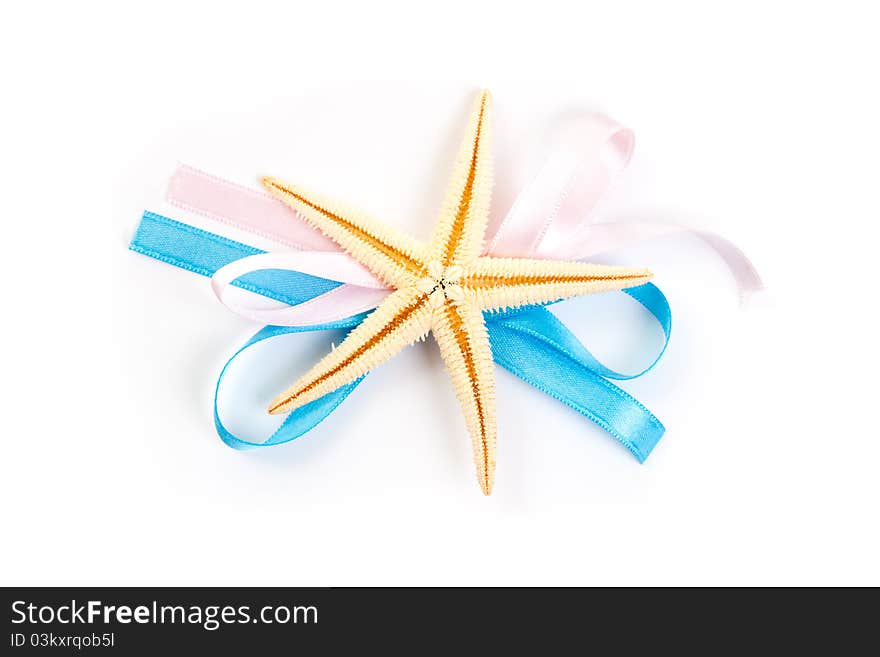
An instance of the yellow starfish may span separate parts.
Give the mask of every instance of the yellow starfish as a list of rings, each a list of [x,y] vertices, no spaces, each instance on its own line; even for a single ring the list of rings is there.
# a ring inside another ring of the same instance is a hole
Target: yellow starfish
[[[393,289],[389,296],[337,347],[269,405],[270,414],[289,412],[358,378],[431,332],[435,337],[461,405],[472,441],[479,483],[484,494],[489,495],[493,486],[496,457],[495,391],[492,355],[482,311],[550,302],[577,295],[637,286],[651,279],[649,270],[572,262],[518,258],[481,257],[489,210],[492,180],[490,94],[484,90],[478,97],[459,153],[437,227],[427,244],[336,202],[268,177],[261,180],[270,192],[290,206]]]

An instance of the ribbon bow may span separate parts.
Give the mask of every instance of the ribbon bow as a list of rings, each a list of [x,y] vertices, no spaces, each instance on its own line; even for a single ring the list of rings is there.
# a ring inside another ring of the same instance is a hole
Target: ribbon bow
[[[223,425],[217,397],[228,367],[246,350],[263,341],[292,333],[353,328],[389,293],[382,283],[304,222],[295,220],[289,208],[265,194],[227,182],[183,165],[172,176],[168,194],[170,203],[293,247],[293,251],[269,253],[146,211],[129,248],[212,278],[212,287],[220,302],[246,318],[267,324],[240,348],[223,367],[215,388],[214,415],[217,432],[225,443],[239,450],[285,443],[307,432],[332,412],[358,386],[360,379],[291,412],[278,429],[265,439],[255,440],[235,436]],[[603,115],[589,114],[570,122],[555,138],[546,161],[487,240],[486,254],[576,260],[664,233],[685,232],[699,236],[718,252],[731,269],[742,296],[761,288],[760,278],[742,251],[720,236],[669,223],[593,223],[594,209],[629,162],[634,144],[633,133]],[[671,314],[667,300],[657,286],[649,284],[621,291],[639,302],[657,321],[665,336],[663,347],[651,364],[639,373],[623,374],[604,365],[543,305],[487,314],[486,319],[494,361],[542,391],[578,411],[616,438],[642,463],[666,430],[657,418],[640,403],[609,380],[629,380],[645,374],[659,361],[670,338]],[[277,305],[266,307],[265,299],[229,294],[233,286],[275,301]]]

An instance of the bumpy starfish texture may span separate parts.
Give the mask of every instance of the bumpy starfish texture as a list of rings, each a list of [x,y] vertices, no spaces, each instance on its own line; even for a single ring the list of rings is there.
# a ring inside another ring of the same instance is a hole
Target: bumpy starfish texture
[[[414,342],[433,334],[448,370],[471,437],[479,484],[486,496],[492,491],[496,461],[495,391],[492,356],[483,311],[550,302],[573,296],[640,285],[651,279],[649,270],[574,262],[481,256],[489,212],[492,180],[491,137],[491,100],[488,92],[481,93],[475,102],[436,229],[428,243],[423,243],[372,218],[329,199],[269,177],[261,181],[274,196],[281,199],[394,290],[344,341],[269,405],[270,414],[289,412],[357,379]]]

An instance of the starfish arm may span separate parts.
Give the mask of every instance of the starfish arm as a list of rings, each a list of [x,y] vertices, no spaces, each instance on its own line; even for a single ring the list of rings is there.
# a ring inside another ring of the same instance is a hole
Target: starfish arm
[[[421,276],[426,253],[426,245],[364,214],[353,210],[342,204],[270,177],[265,177],[261,181],[270,193],[291,207],[310,224],[327,236],[389,286],[399,288],[411,284]]]
[[[518,258],[502,258],[484,257],[479,258],[460,282],[464,292],[481,310],[496,310],[533,304],[547,303],[570,297],[637,286],[648,282],[653,276],[647,269],[574,262]]]
[[[446,266],[463,264],[471,261],[480,255],[488,218],[493,174],[491,148],[491,98],[488,91],[483,91],[475,102],[474,109],[463,139],[437,226],[431,241],[429,258]]]
[[[431,327],[431,306],[428,302],[428,295],[413,288],[406,288],[392,293],[339,345],[295,383],[272,401],[269,407],[269,413],[274,414],[284,413],[306,404],[358,378],[392,357],[405,347],[425,337]]]
[[[435,311],[433,334],[440,348],[441,354],[448,370],[461,406],[472,441],[474,458],[480,487],[484,494],[489,495],[493,487],[496,462],[496,450],[495,389],[492,354],[481,310],[466,303],[458,304],[447,300],[442,307]]]

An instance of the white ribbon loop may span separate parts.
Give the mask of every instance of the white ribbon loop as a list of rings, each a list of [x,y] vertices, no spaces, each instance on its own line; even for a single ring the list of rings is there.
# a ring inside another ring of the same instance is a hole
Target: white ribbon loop
[[[365,268],[344,253],[314,252],[276,252],[251,256],[234,261],[218,270],[211,279],[212,289],[219,300],[232,311],[255,322],[277,326],[300,326],[321,324],[336,321],[372,309],[384,299],[388,292],[387,288]],[[265,297],[243,293],[231,295],[233,281],[249,273],[268,269],[291,270],[326,279],[342,282],[342,285],[303,303],[293,306],[281,303],[273,307],[265,307]]]

